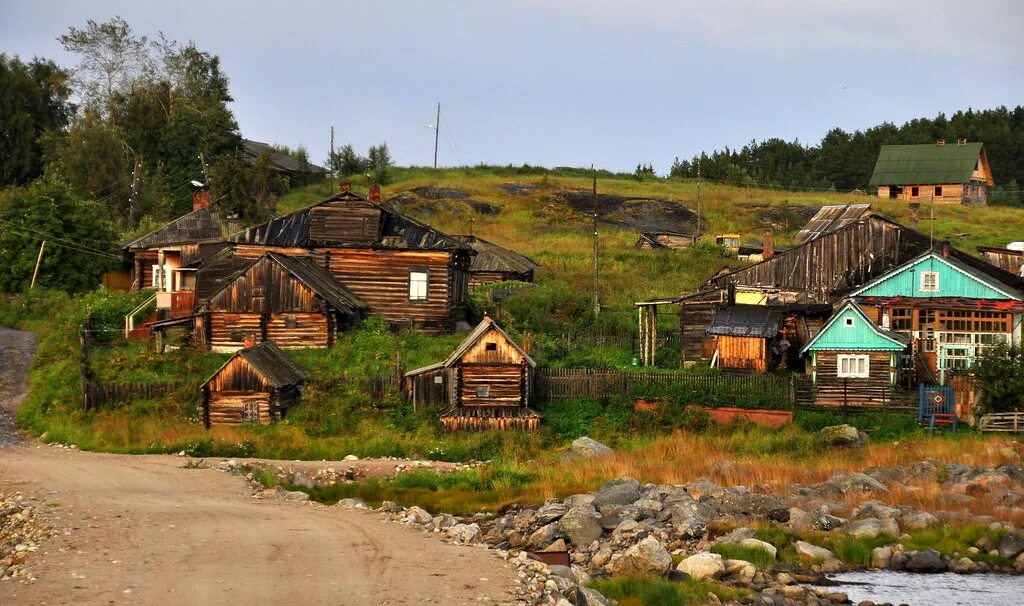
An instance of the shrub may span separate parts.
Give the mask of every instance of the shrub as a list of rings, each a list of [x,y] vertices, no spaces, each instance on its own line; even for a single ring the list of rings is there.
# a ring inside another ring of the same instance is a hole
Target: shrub
[[[981,393],[979,411],[983,413],[1003,412],[1024,410],[1024,349],[1019,345],[999,344],[985,350],[979,357],[973,368]]]

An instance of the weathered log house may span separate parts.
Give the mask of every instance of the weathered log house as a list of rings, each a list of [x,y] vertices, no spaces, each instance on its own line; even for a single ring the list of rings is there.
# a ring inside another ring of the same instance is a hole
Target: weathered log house
[[[445,361],[408,372],[403,378],[403,390],[408,401],[412,402],[415,408],[432,405],[440,405],[440,422],[449,430],[522,429],[535,430],[539,428],[540,415],[529,407],[530,389],[535,362],[490,317],[486,317]]]
[[[1024,277],[1024,242],[1014,242],[1005,248],[991,247],[978,247],[978,250],[984,260],[992,265],[1019,277]]]
[[[508,281],[533,282],[535,269],[540,265],[528,257],[475,236],[458,235],[452,237],[472,248],[476,253],[469,268],[469,288],[475,288],[485,285]]]
[[[235,234],[227,239],[237,257],[258,258],[268,251],[308,255],[366,303],[368,315],[381,317],[393,325],[414,327],[428,333],[437,334],[453,330],[467,319],[468,273],[474,251],[462,242],[403,215],[379,200],[379,188],[372,188],[369,200],[344,187],[341,193],[324,201]]]
[[[987,188],[995,184],[983,144],[979,142],[969,143],[963,138],[952,144],[947,144],[942,139],[934,144],[912,145],[882,145],[869,185],[877,188],[878,196],[882,198],[898,199],[910,202],[929,201],[942,204],[984,204],[987,200]]]
[[[248,340],[255,342],[274,341],[282,348],[326,348],[334,343],[337,333],[358,322],[366,307],[361,299],[308,257],[266,252],[228,280],[202,304],[197,312],[194,327],[197,341],[216,351],[232,351],[240,347]]]
[[[208,428],[213,425],[250,423],[267,424],[283,419],[290,408],[299,402],[301,385],[307,378],[307,373],[292,361],[272,342],[266,341],[238,351],[201,386],[202,398],[200,409],[204,425]]]
[[[797,234],[794,241],[798,245],[815,239],[824,234],[835,231],[863,217],[871,212],[871,204],[845,204],[841,205],[828,205],[822,206]]]
[[[801,352],[811,360],[810,370],[815,402],[820,405],[879,406],[891,402],[899,377],[900,357],[909,346],[911,340],[904,335],[877,326],[856,303],[848,299]]]

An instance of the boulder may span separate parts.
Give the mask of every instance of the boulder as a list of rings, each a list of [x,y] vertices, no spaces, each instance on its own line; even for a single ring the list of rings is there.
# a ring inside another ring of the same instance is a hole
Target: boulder
[[[716,500],[715,507],[720,514],[727,515],[749,515],[767,518],[782,523],[789,522],[789,508],[780,499],[767,495],[749,493],[743,494],[729,493]]]
[[[282,498],[287,501],[302,502],[309,501],[310,497],[308,493],[300,491],[288,491],[283,494]]]
[[[777,550],[775,546],[770,543],[754,538],[747,538],[738,542],[739,546],[750,549],[759,549],[768,553],[774,559],[777,555]]]
[[[545,504],[536,511],[536,520],[545,524],[553,522],[558,520],[567,512],[569,508],[566,504],[557,502]]]
[[[673,500],[668,508],[671,520],[674,525],[678,526],[683,522],[691,519],[696,518],[706,523],[716,516],[716,512],[714,508],[707,504],[696,501],[687,497],[688,498],[677,500]]]
[[[448,530],[448,536],[452,543],[459,544],[472,544],[479,543],[481,538],[481,531],[479,525],[474,524],[456,524]]]
[[[825,445],[833,447],[852,447],[860,445],[860,435],[856,427],[846,424],[831,426],[823,428],[820,432],[821,440]]]
[[[385,500],[381,504],[379,511],[390,513],[399,513],[405,510],[404,508],[393,501]]]
[[[457,520],[451,515],[446,513],[442,513],[435,516],[432,521],[433,527],[439,529],[447,529],[457,524]]]
[[[366,503],[360,499],[356,498],[346,498],[338,501],[336,505],[339,507],[353,509],[370,509]]]
[[[757,571],[755,565],[750,562],[743,560],[724,560],[725,574],[734,576],[743,584],[749,584],[753,579]]]
[[[888,546],[881,546],[873,549],[871,553],[871,568],[878,569],[889,569],[892,560],[893,552],[892,548]]]
[[[886,534],[895,537],[900,536],[900,529],[898,523],[892,519],[864,518],[864,519],[849,521],[844,527],[844,531],[848,534],[856,538],[875,538],[882,534]]]
[[[304,488],[308,490],[311,490],[315,488],[316,484],[314,480],[308,476],[300,472],[293,473],[291,480],[291,484],[297,487]]]
[[[613,456],[615,454],[614,450],[601,443],[587,437],[580,437],[573,441],[566,453],[566,456],[572,458],[589,459]]]
[[[852,472],[832,479],[838,482],[842,488],[843,492],[862,491],[889,492],[887,487],[882,483],[876,479],[866,474],[859,472]]]
[[[668,571],[672,563],[671,556],[658,540],[653,537],[647,537],[624,552],[612,564],[612,571],[615,576],[641,576],[645,575],[662,576]]]
[[[969,574],[977,572],[977,567],[974,561],[966,557],[961,557],[961,558],[951,561],[949,567],[951,571],[960,574]]]
[[[701,552],[692,555],[684,559],[677,565],[676,570],[686,573],[692,578],[696,580],[706,580],[717,579],[725,573],[725,566],[723,558],[718,554],[707,552]]]
[[[885,519],[898,517],[901,513],[898,508],[888,506],[881,502],[876,500],[872,500],[861,504],[854,510],[851,517],[856,519],[873,518]]]
[[[581,586],[577,588],[577,597],[576,606],[610,606],[610,602],[598,591],[588,587]]]
[[[999,555],[1004,558],[1011,559],[1016,558],[1019,554],[1024,553],[1024,537],[1017,535],[1006,534],[1002,536],[999,542],[998,549]]]
[[[630,505],[640,498],[640,484],[637,480],[630,478],[618,478],[605,482],[595,494],[593,506],[599,509],[606,506],[621,506]]]
[[[684,540],[697,539],[702,537],[707,531],[706,522],[700,518],[692,517],[673,524],[676,532],[679,538]]]
[[[556,540],[565,536],[561,529],[556,522],[541,527],[532,533],[526,540],[527,546],[533,549],[542,549],[548,546]]]
[[[835,554],[827,549],[802,541],[797,540],[795,544],[795,550],[800,557],[808,560],[817,561],[823,561],[835,558]]]
[[[910,509],[903,512],[899,519],[900,527],[904,530],[921,530],[940,523],[938,518],[929,512],[920,511],[915,509]]]
[[[937,573],[947,571],[947,566],[939,552],[933,549],[924,549],[911,556],[904,567],[907,571],[914,572]]]
[[[405,521],[410,523],[423,525],[431,523],[433,519],[433,516],[425,510],[417,506],[412,506],[406,510],[404,517]]]
[[[603,530],[599,521],[600,516],[592,505],[571,508],[561,518],[558,525],[561,530],[576,547],[585,547],[594,541],[600,539],[603,534]]]
[[[756,529],[749,527],[738,527],[728,533],[717,538],[714,542],[715,543],[737,544],[746,539],[753,539],[756,535]]]

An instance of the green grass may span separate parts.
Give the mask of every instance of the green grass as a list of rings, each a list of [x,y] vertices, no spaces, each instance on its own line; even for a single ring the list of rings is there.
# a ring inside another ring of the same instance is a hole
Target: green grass
[[[749,547],[736,544],[720,543],[711,547],[710,551],[721,555],[724,559],[743,560],[752,563],[760,570],[767,570],[772,568],[776,563],[776,558],[771,555],[767,550],[756,547]]]
[[[619,577],[593,581],[590,585],[607,597],[618,601],[620,606],[683,606],[709,603],[708,594],[714,594],[721,602],[739,601],[750,593],[746,590],[712,582],[689,580],[675,582],[657,578],[633,577]]]

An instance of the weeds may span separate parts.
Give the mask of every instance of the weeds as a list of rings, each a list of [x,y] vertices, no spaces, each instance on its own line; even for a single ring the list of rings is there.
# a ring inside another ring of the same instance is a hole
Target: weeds
[[[736,544],[724,543],[720,543],[711,547],[710,551],[718,554],[726,559],[743,560],[752,563],[760,570],[767,570],[772,568],[776,563],[776,558],[767,550],[757,547],[749,547]]]
[[[707,602],[709,594],[713,594],[722,602],[735,602],[741,600],[749,594],[747,590],[724,585],[714,582],[698,581],[690,579],[676,582],[658,578],[640,577],[619,577],[594,581],[591,586],[607,597],[618,601],[621,606],[684,606],[692,604],[702,604]]]

